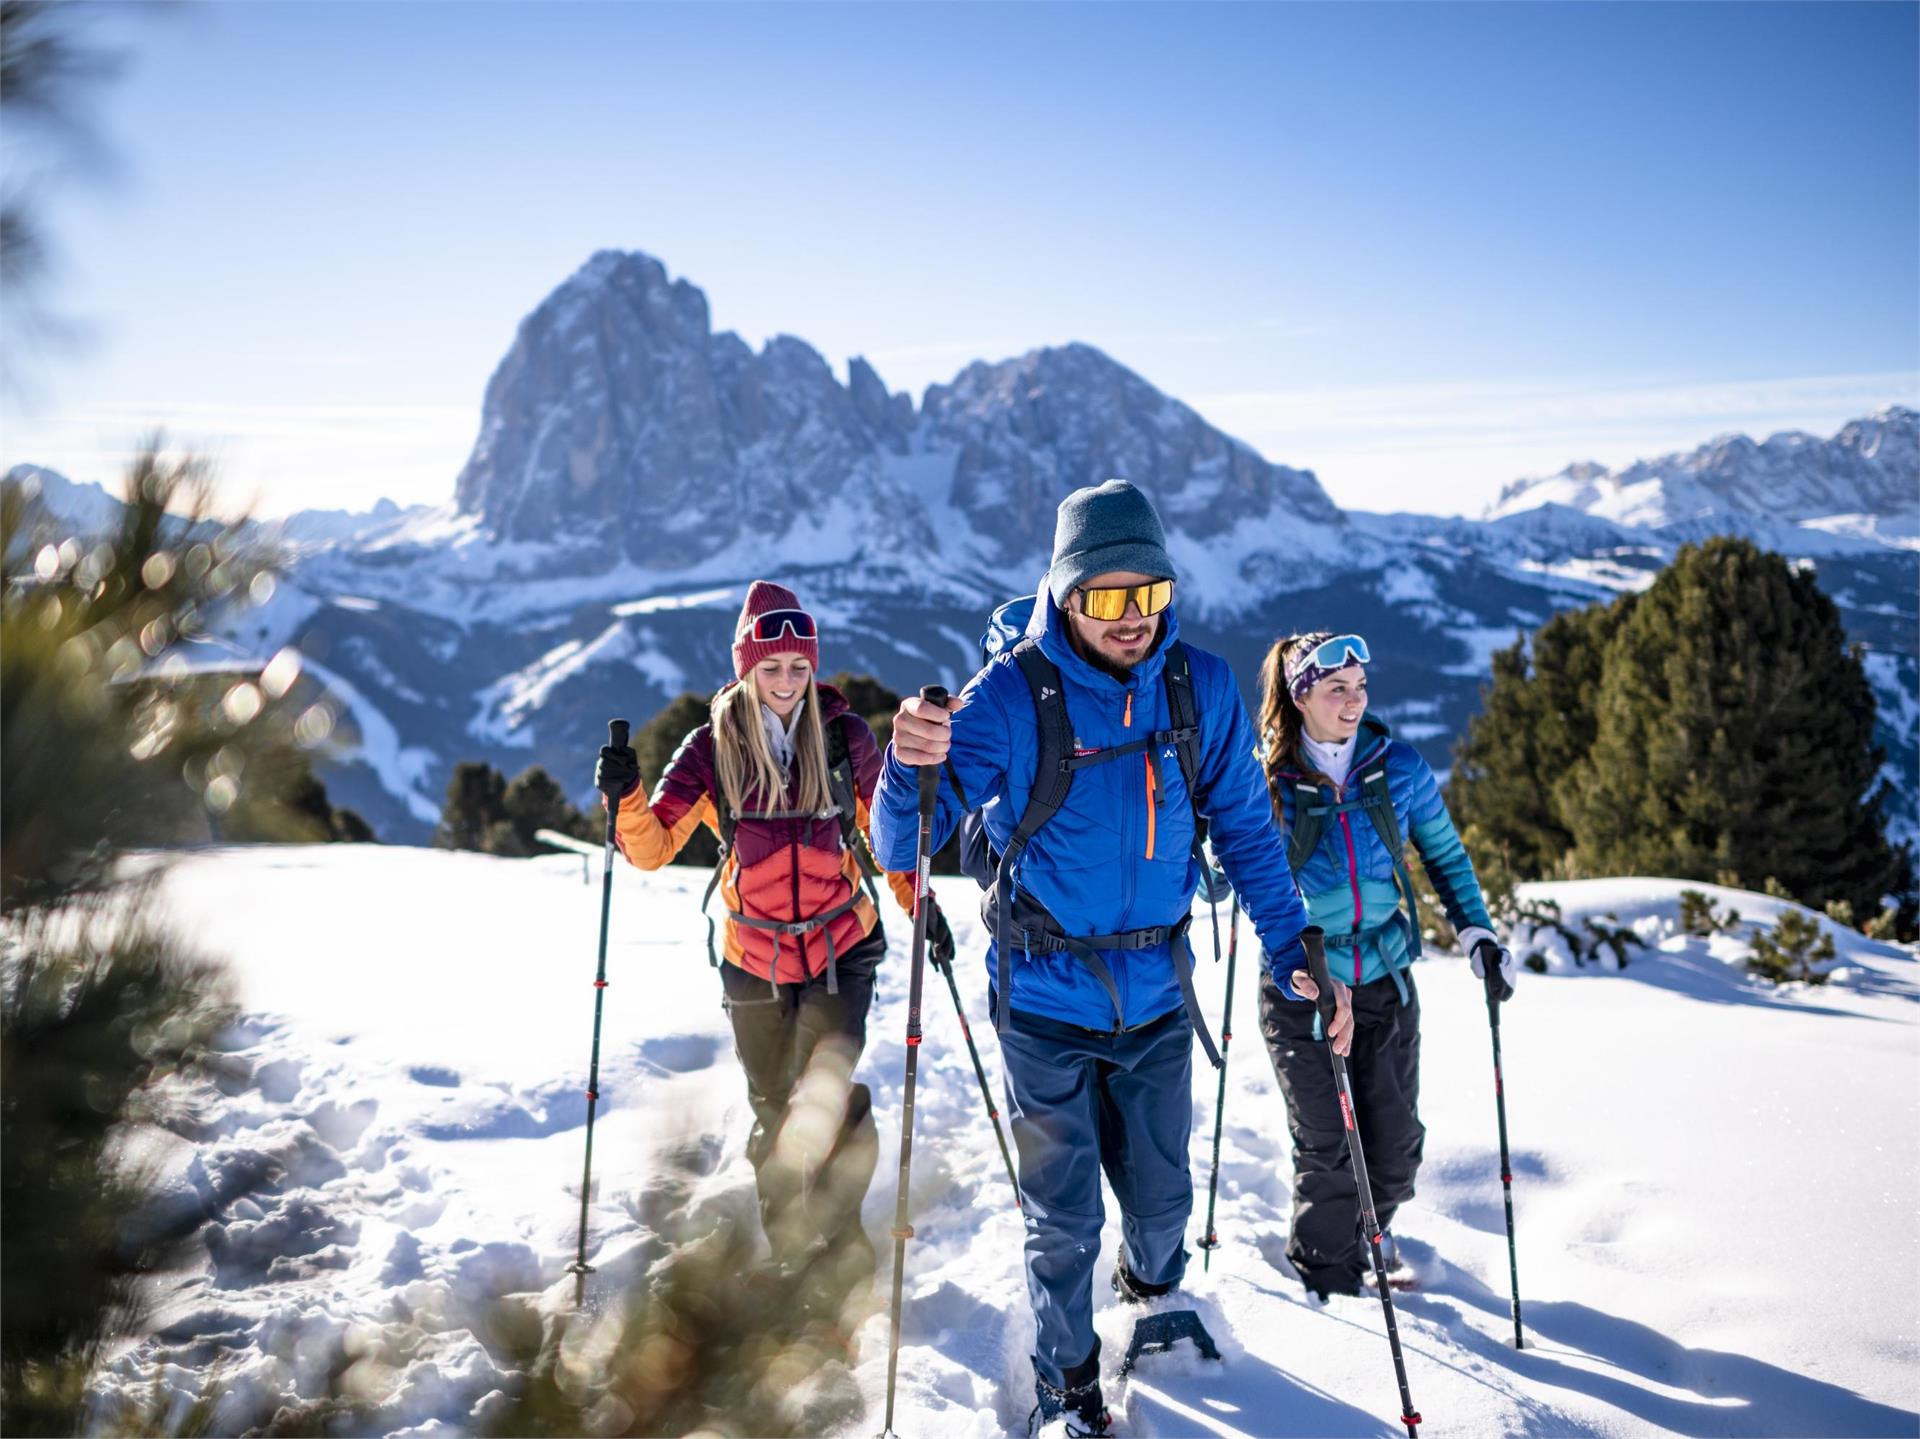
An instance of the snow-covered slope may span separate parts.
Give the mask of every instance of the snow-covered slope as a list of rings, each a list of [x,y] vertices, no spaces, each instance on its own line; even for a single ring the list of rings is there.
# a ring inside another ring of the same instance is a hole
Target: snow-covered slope
[[[1427,1154],[1418,1193],[1395,1226],[1420,1283],[1398,1303],[1411,1387],[1428,1435],[1913,1435],[1920,1417],[1920,1336],[1912,1198],[1920,1189],[1920,967],[1914,954],[1833,927],[1841,963],[1826,987],[1770,989],[1739,972],[1740,953],[1676,934],[1676,882],[1625,880],[1535,887],[1571,922],[1602,913],[1647,941],[1627,967],[1526,976],[1502,1023],[1527,1350],[1513,1351],[1485,1004],[1462,959],[1437,955],[1419,967]],[[204,852],[177,865],[164,891],[184,927],[235,962],[247,1015],[229,1040],[242,1075],[208,1117],[214,1138],[175,1157],[171,1182],[201,1197],[260,1155],[291,1166],[283,1182],[218,1214],[214,1267],[180,1287],[159,1336],[119,1359],[113,1383],[135,1394],[219,1385],[229,1417],[321,1391],[330,1357],[348,1335],[382,1432],[457,1433],[485,1420],[511,1381],[480,1317],[490,1291],[539,1290],[551,1306],[570,1299],[599,891],[597,864],[341,846]],[[1216,1227],[1225,1244],[1186,1289],[1228,1354],[1224,1365],[1149,1360],[1117,1405],[1127,1435],[1392,1435],[1399,1406],[1376,1300],[1309,1301],[1283,1261],[1291,1167],[1282,1104],[1254,1023],[1254,974],[1241,955]],[[703,876],[688,869],[645,875],[621,868],[614,893],[590,1246],[597,1287],[639,1281],[672,1251],[671,1209],[751,1214],[748,1110],[696,912]],[[932,985],[920,1074],[898,1432],[912,1437],[1022,1434],[1031,1400],[1020,1225],[953,1014]],[[865,1218],[881,1242],[884,1299],[903,1055],[907,927],[896,917],[858,1077],[873,1087],[884,1146]],[[846,1434],[874,1433],[885,1389],[887,1325],[881,1311],[861,1329],[854,1379],[869,1410]],[[1203,1203],[1216,1078],[1196,1062],[1192,1159]],[[1000,1076],[978,961],[957,967],[989,1072]],[[1095,1313],[1110,1354],[1123,1348],[1128,1319],[1100,1283]],[[981,953],[981,929],[956,891],[949,900],[964,955]],[[702,1155],[693,1190],[679,1197],[665,1154]],[[1766,924],[1781,902],[1727,891],[1716,897]],[[1201,962],[1203,1007],[1220,1014],[1225,966]]]

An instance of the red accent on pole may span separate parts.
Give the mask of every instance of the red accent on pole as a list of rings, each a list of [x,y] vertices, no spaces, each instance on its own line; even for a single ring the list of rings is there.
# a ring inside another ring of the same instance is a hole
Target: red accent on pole
[[[602,989],[607,988],[610,982],[603,979],[596,979],[592,985],[597,989]]]
[[[1422,1422],[1422,1417],[1417,1413],[1407,1414],[1402,1416],[1402,1422],[1411,1426],[1416,1425]]]
[[[587,1089],[585,1092],[587,1097],[591,1100],[597,1101],[598,1093],[595,1089]]]
[[[1355,1124],[1351,1108],[1344,1091],[1339,1095],[1345,1129],[1350,1133],[1355,1132]]]
[[[921,1042],[922,1037],[919,1035],[910,1035],[906,1041],[909,1046],[918,1046]]]

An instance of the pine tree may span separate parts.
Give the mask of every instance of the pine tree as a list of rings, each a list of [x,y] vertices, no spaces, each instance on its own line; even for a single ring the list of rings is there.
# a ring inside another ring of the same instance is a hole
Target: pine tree
[[[1875,702],[1858,655],[1849,649],[1837,610],[1809,573],[1742,540],[1721,539],[1684,549],[1619,623],[1606,647],[1591,750],[1556,791],[1576,839],[1576,862],[1590,874],[1658,874],[1705,880],[1729,870],[1747,878],[1775,875],[1795,898],[1816,908],[1843,898],[1859,912],[1877,912],[1883,896],[1913,884],[1908,856],[1888,845],[1877,781],[1882,756],[1872,743]]]
[[[457,764],[448,783],[441,821],[432,841],[436,847],[487,852],[490,831],[507,822],[504,802],[506,781],[500,772],[484,762],[468,761]]]
[[[1477,828],[1520,875],[1537,877],[1567,872],[1576,837],[1568,810],[1567,781],[1591,748],[1595,727],[1592,697],[1598,686],[1607,639],[1631,611],[1636,597],[1627,596],[1610,604],[1563,612],[1550,619],[1531,639],[1495,655],[1493,683],[1483,692],[1483,706],[1456,747],[1447,801],[1462,829]]]
[[[494,842],[508,847],[489,847],[492,853],[524,856],[547,852],[547,846],[535,837],[538,830],[547,829],[588,841],[604,838],[604,831],[596,829],[594,822],[569,800],[562,786],[543,768],[536,765],[527,769],[506,786],[502,796],[502,807],[507,828],[507,838]]]
[[[843,694],[851,710],[864,718],[873,731],[878,745],[883,751],[891,738],[894,714],[902,698],[874,676],[842,671],[828,682]]]
[[[205,463],[162,459],[156,442],[138,456],[127,474],[126,505],[108,535],[74,535],[46,510],[32,484],[0,484],[0,892],[8,919],[0,957],[0,1409],[0,1433],[76,1434],[121,1423],[86,1411],[85,1393],[96,1364],[143,1331],[161,1273],[206,1262],[195,1236],[208,1214],[155,1194],[155,1169],[140,1161],[155,1123],[192,1136],[177,1081],[204,1078],[221,1063],[210,1047],[232,1013],[218,970],[148,918],[151,885],[125,880],[114,862],[126,849],[206,836],[209,820],[245,808],[273,827],[294,822],[269,778],[299,761],[290,688],[297,666],[289,657],[254,671],[184,679],[166,664],[178,640],[201,633],[209,617],[267,589],[270,560],[239,525],[213,522]],[[230,1204],[263,1175],[234,1173],[216,1201]],[[158,1432],[159,1417],[125,1421],[125,1432]]]

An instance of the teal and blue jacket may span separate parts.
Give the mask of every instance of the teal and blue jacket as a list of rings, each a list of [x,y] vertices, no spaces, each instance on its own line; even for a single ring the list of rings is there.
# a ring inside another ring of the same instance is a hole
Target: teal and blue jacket
[[[1355,807],[1327,818],[1312,852],[1302,860],[1296,878],[1311,921],[1325,931],[1333,977],[1355,985],[1370,982],[1407,967],[1416,916],[1408,914],[1397,887],[1394,860],[1364,811]],[[1393,739],[1385,722],[1369,714],[1362,721],[1344,794],[1323,783],[1316,787],[1328,805],[1360,798],[1360,777],[1385,759],[1388,787],[1400,834],[1413,844],[1450,922],[1459,930],[1469,926],[1492,927],[1469,857],[1447,810],[1431,767],[1409,743]],[[1273,789],[1281,833],[1292,835],[1300,796],[1295,785],[1312,778],[1283,768]]]
[[[1103,935],[1175,925],[1190,913],[1201,874],[1191,852],[1195,807],[1171,747],[1157,767],[1165,791],[1155,793],[1144,754],[1077,770],[1064,804],[1036,834],[1014,867],[1014,884],[1040,903],[1071,935]],[[1275,827],[1252,724],[1226,661],[1189,645],[1190,666],[1199,725],[1198,810],[1207,817],[1211,848],[1252,920],[1276,978],[1305,965],[1299,934],[1308,922]],[[979,810],[995,850],[1006,848],[1031,791],[1039,746],[1034,698],[1016,662],[1003,654],[973,677],[953,718],[951,765],[969,804]],[[1099,952],[1116,983],[1121,1012],[1086,964],[1069,952],[1020,951],[1011,958],[1011,1007],[1089,1029],[1134,1028],[1183,1006],[1169,942],[1148,948]],[[1063,618],[1043,588],[1027,629],[1060,672],[1075,747],[1082,755],[1172,728],[1162,676],[1165,650],[1178,638],[1178,618],[1168,609],[1161,643],[1123,682],[1087,663],[1071,646]],[[888,871],[912,870],[917,836],[917,782],[890,746],[872,806],[872,842],[877,859]],[[951,836],[963,813],[944,770],[934,822],[935,848]],[[997,974],[997,954],[988,943],[988,973]]]

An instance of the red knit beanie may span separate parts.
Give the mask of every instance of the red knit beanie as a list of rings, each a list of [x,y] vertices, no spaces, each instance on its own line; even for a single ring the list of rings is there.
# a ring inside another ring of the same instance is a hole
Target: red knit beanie
[[[754,622],[759,616],[784,610],[804,612],[794,592],[781,585],[767,581],[754,581],[749,589],[736,628],[732,652],[737,678],[744,679],[756,664],[771,655],[796,653],[806,658],[817,672],[819,662],[817,632],[804,637],[781,625],[770,639],[751,639]]]

